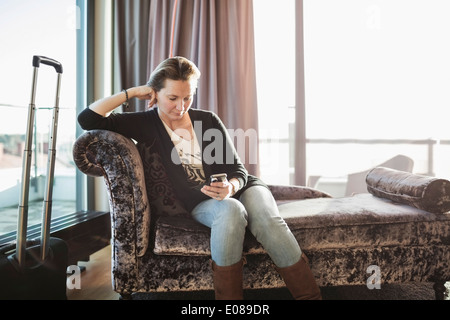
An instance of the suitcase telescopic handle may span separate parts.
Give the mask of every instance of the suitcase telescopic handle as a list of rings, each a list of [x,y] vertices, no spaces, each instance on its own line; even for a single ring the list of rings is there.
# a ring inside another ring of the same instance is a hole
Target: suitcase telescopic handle
[[[20,267],[25,266],[25,260],[27,233],[28,209],[28,205],[30,178],[31,158],[33,150],[34,123],[36,107],[35,106],[35,100],[38,72],[41,63],[54,67],[57,73],[57,88],[55,106],[53,110],[52,130],[49,136],[49,151],[47,167],[47,186],[45,192],[45,196],[43,210],[43,219],[41,235],[41,257],[43,261],[47,255],[49,248],[52,195],[53,180],[56,151],[56,138],[59,108],[60,92],[62,72],[62,65],[56,60],[41,56],[33,56],[33,65],[34,69],[33,74],[31,101],[28,110],[28,117],[22,169],[22,183],[21,194],[19,200],[19,207],[16,252],[15,256]]]
[[[57,73],[62,74],[63,72],[62,64],[59,62],[53,59],[47,57],[41,56],[33,56],[33,66],[37,68],[39,68],[41,63],[44,64],[54,67]]]

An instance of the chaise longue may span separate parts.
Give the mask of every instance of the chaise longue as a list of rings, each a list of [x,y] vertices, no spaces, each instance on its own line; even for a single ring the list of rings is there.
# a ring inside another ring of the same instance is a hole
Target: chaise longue
[[[368,192],[340,198],[335,198],[317,189],[301,186],[269,185],[278,204],[280,212],[292,231],[309,260],[312,271],[320,287],[348,285],[365,285],[374,287],[386,284],[416,282],[433,282],[436,300],[449,298],[445,283],[450,280],[450,184],[447,180],[422,176],[380,167],[371,170],[366,179]],[[112,274],[112,287],[124,299],[133,298],[132,293],[213,290],[210,262],[210,230],[193,220],[176,199],[158,154],[149,145],[141,145],[119,134],[103,130],[92,130],[82,134],[74,144],[73,153],[74,160],[79,170],[88,175],[104,177],[109,197],[111,222]],[[247,263],[244,267],[244,289],[282,288],[284,284],[265,251],[249,233],[245,239],[244,248]],[[142,159],[149,159],[145,164]]]

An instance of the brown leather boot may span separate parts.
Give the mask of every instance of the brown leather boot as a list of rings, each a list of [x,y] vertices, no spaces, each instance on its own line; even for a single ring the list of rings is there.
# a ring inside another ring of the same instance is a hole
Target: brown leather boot
[[[283,268],[276,268],[279,273],[282,277],[287,287],[291,293],[295,300],[320,300],[322,299],[320,290],[311,271],[309,267],[309,263],[308,259],[303,252],[300,260],[295,264],[291,266]]]
[[[213,278],[215,294],[215,300],[243,300],[243,271],[244,259],[243,259],[237,263],[230,266],[225,266],[223,267],[216,265],[214,261],[212,262]]]

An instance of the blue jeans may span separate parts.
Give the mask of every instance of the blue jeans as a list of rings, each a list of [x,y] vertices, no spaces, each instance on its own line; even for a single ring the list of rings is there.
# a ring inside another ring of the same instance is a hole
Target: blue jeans
[[[192,215],[195,220],[211,228],[211,251],[212,259],[218,266],[227,266],[235,264],[242,259],[244,238],[247,227],[257,240],[264,248],[276,266],[280,268],[290,266],[298,262],[302,253],[298,243],[285,222],[279,214],[278,208],[270,190],[262,186],[253,186],[244,191],[238,200],[231,198],[220,201],[213,199],[206,200],[197,205],[192,211]]]

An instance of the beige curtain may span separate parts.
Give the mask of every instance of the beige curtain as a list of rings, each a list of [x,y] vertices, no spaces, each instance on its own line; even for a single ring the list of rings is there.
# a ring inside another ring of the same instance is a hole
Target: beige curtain
[[[257,136],[258,128],[257,105],[253,20],[253,7],[252,0],[178,0],[175,28],[173,53],[187,58],[195,62],[202,73],[194,105],[196,108],[213,111],[218,114],[228,128],[237,136],[236,144],[245,138],[245,149],[237,145],[242,160],[250,174],[258,175],[258,145]],[[172,16],[175,0],[141,0],[125,1],[115,0],[116,40],[117,61],[116,66],[120,80],[120,87],[125,88],[145,83],[153,69],[163,60],[169,57],[172,20]],[[145,104],[134,106],[134,110],[144,110]]]

